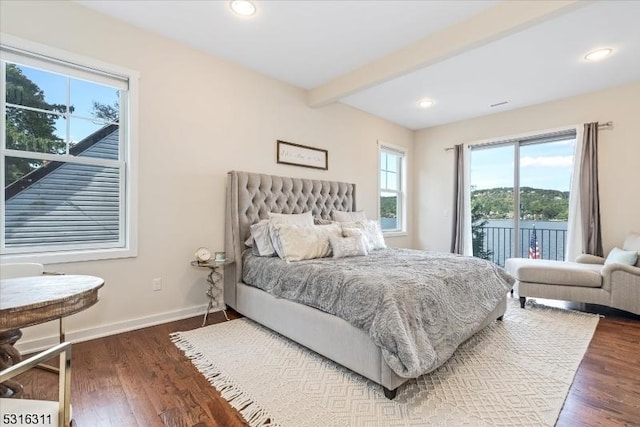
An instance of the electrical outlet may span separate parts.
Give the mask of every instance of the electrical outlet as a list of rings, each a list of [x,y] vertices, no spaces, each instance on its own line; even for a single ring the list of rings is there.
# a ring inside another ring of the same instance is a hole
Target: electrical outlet
[[[152,281],[152,287],[153,291],[160,291],[162,288],[162,280],[159,276],[158,278],[154,278]]]

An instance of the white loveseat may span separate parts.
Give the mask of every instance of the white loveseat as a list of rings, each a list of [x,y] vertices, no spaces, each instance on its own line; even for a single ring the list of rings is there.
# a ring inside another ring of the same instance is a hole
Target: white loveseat
[[[617,263],[605,263],[605,258],[588,255],[580,255],[575,262],[570,262],[511,258],[506,260],[505,269],[517,279],[515,286],[518,292],[522,309],[528,297],[532,297],[589,303],[607,306],[627,311],[636,314],[640,314],[640,256],[634,266]],[[622,249],[626,251],[635,251],[640,254],[640,233],[631,233],[625,240]]]

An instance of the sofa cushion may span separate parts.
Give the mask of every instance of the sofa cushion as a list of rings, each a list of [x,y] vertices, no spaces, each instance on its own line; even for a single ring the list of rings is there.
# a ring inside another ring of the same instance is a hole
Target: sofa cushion
[[[602,278],[601,273],[602,265],[590,264],[582,264],[571,262],[540,260],[517,258],[511,258],[506,261],[505,268],[511,274],[519,281],[544,284],[586,287],[597,288],[602,286]]]
[[[638,253],[633,250],[626,251],[616,247],[614,247],[610,252],[607,257],[604,264],[606,265],[615,263],[628,265],[630,266],[634,266],[638,259]]]
[[[630,251],[636,251],[640,256],[640,233],[635,232],[629,234],[625,240],[623,244],[623,250]],[[640,258],[639,256],[635,265],[636,267],[640,267]]]

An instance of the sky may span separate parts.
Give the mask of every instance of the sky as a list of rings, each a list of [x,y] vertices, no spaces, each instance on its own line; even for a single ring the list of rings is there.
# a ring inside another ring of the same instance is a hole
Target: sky
[[[571,178],[575,145],[575,138],[562,141],[520,146],[520,186],[565,191],[569,191]],[[514,145],[480,148],[471,151],[471,186],[476,189],[486,189],[498,187],[511,187],[514,183]]]
[[[74,111],[69,121],[69,135],[67,135],[66,121],[62,118],[56,120],[56,134],[65,141],[76,142],[80,141],[104,126],[104,124],[96,121],[93,117],[93,100],[108,105],[113,105],[118,99],[117,88],[106,86],[73,78],[69,78],[70,105],[74,107]],[[54,104],[67,104],[67,77],[61,75],[32,68],[22,65],[18,65],[23,74],[43,90],[46,102]]]

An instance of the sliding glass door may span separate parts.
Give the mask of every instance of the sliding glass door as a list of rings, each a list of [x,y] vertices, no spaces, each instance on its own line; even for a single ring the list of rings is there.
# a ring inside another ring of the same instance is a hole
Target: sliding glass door
[[[473,254],[502,265],[508,257],[522,257],[563,260],[565,255],[571,173],[573,164],[575,141],[575,132],[566,132],[556,134],[483,145],[471,146],[470,181]]]

